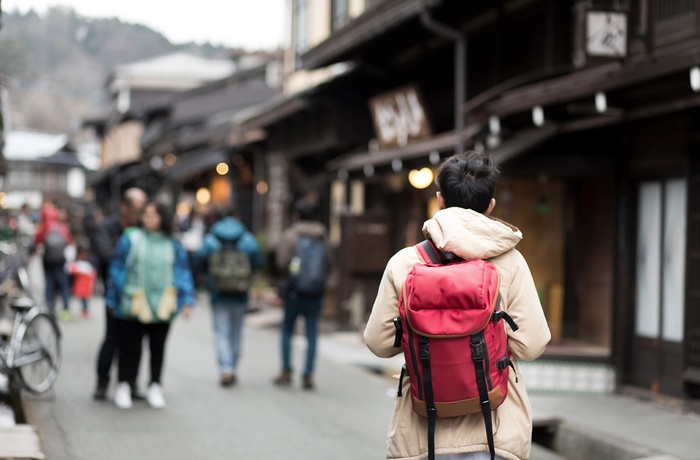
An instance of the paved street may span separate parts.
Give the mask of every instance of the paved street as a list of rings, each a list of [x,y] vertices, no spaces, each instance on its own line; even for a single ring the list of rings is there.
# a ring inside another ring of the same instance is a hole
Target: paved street
[[[202,295],[199,307],[190,321],[176,320],[168,342],[163,382],[168,406],[163,412],[150,409],[145,402],[137,401],[131,411],[120,411],[110,402],[94,402],[91,397],[94,386],[94,364],[104,325],[103,309],[99,298],[92,302],[93,319],[62,322],[64,362],[55,390],[39,398],[24,393],[27,422],[38,427],[47,460],[129,460],[255,458],[274,460],[384,459],[385,436],[393,404],[394,382],[366,370],[371,367],[384,375],[395,373],[403,363],[400,356],[386,361],[375,357],[363,346],[358,333],[324,333],[319,339],[318,390],[306,393],[297,386],[281,389],[270,382],[278,370],[278,335],[276,326],[282,311],[269,308],[247,316],[239,385],[225,390],[218,385],[207,297]],[[700,417],[624,395],[573,395],[531,393],[535,424],[555,420],[561,423],[562,441],[576,452],[592,452],[587,458],[630,458],[698,459],[696,434],[700,428]],[[534,444],[531,460],[546,460],[582,457],[553,455]],[[29,267],[35,293],[42,298],[41,268],[35,263]],[[302,366],[304,343],[297,335],[294,353],[297,369]],[[140,377],[142,388],[148,377],[146,353]],[[79,312],[77,301],[71,310]],[[608,453],[610,445],[618,449]]]
[[[317,391],[303,391],[298,385],[287,389],[276,388],[270,381],[278,370],[278,334],[276,328],[258,326],[245,328],[244,356],[239,371],[240,382],[236,387],[225,389],[219,386],[214,354],[209,309],[204,300],[189,322],[180,318],[174,323],[167,345],[163,384],[168,407],[161,411],[153,410],[144,402],[136,401],[133,410],[119,410],[110,402],[94,402],[91,397],[94,383],[94,363],[103,328],[103,315],[101,306],[93,302],[93,319],[62,322],[64,359],[60,377],[52,394],[44,397],[25,396],[25,410],[29,423],[38,426],[48,460],[127,460],[252,458],[271,459],[332,459],[384,458],[386,429],[393,401],[388,395],[391,385],[387,380],[355,366],[321,355],[318,362]],[[143,387],[148,376],[146,358],[139,377]],[[297,341],[295,357],[300,368],[303,348]],[[255,313],[247,317],[255,321]]]

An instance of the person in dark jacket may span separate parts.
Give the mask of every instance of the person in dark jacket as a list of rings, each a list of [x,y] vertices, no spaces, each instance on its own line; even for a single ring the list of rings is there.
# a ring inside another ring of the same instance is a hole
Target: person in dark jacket
[[[332,254],[325,225],[319,221],[317,204],[311,197],[304,197],[295,202],[292,218],[293,222],[291,226],[285,230],[276,251],[275,263],[278,271],[286,274],[280,294],[284,301],[284,317],[281,327],[281,340],[282,372],[272,381],[277,385],[291,385],[292,377],[291,341],[297,317],[303,317],[305,321],[305,330],[307,342],[306,360],[302,376],[302,387],[308,391],[314,388],[313,374],[316,352],[316,344],[318,332],[318,322],[323,304],[323,287],[318,293],[310,294],[298,292],[290,281],[289,274],[293,269],[297,244],[302,236],[321,240],[323,244],[323,257],[325,261],[326,273],[332,262]]]
[[[107,283],[107,275],[109,271],[109,265],[120,237],[125,229],[137,225],[148,198],[144,191],[134,187],[126,190],[123,194],[118,213],[107,217],[100,223],[91,239],[91,247],[97,262],[98,276],[105,287]],[[110,371],[117,348],[116,326],[113,312],[110,308],[106,308],[105,319],[105,335],[99,350],[97,362],[97,385],[94,395],[95,400],[105,400],[110,379]],[[132,397],[137,398],[142,398],[135,387],[135,381],[130,383],[132,387]]]
[[[257,270],[263,266],[265,260],[261,249],[254,235],[245,229],[245,225],[236,218],[233,209],[228,209],[223,212],[223,216],[212,225],[209,231],[204,237],[201,248],[195,253],[194,257],[198,266],[206,267],[207,277],[206,285],[211,299],[212,313],[215,344],[220,375],[220,385],[229,387],[237,382],[237,365],[242,351],[242,330],[243,320],[248,304],[248,292],[232,293],[220,292],[215,285],[211,270],[211,257],[225,247],[233,248],[247,256],[251,271]]]

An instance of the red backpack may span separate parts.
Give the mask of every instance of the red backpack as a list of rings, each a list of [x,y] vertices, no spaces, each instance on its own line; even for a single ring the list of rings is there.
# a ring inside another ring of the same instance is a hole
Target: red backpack
[[[435,417],[445,418],[483,413],[491,459],[495,457],[491,414],[507,397],[509,367],[513,368],[505,328],[501,320],[505,320],[514,332],[518,329],[514,321],[500,308],[499,275],[492,263],[480,259],[463,260],[450,253],[441,253],[427,240],[415,246],[424,263],[416,263],[406,277],[399,302],[399,317],[395,318],[396,334],[395,347],[402,347],[406,361],[401,373],[398,396],[402,396],[403,375],[409,375],[414,412],[428,419],[428,437],[429,459],[434,460]]]

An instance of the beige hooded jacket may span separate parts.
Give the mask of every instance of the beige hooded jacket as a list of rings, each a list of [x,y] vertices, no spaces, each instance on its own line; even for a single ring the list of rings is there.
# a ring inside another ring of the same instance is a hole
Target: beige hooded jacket
[[[440,250],[451,252],[465,259],[481,258],[490,260],[498,269],[501,279],[500,291],[503,301],[502,305],[519,327],[515,333],[506,325],[509,347],[514,357],[515,373],[511,369],[507,399],[493,414],[493,429],[496,454],[508,460],[527,460],[530,454],[532,423],[530,402],[516,360],[533,360],[540,356],[550,339],[550,332],[542,309],[531,273],[524,258],[515,247],[522,237],[521,232],[505,223],[468,209],[452,207],[438,211],[433,218],[424,223],[423,232]],[[402,351],[393,347],[395,331],[393,319],[398,316],[398,301],[404,279],[414,264],[420,262],[416,248],[410,247],[401,250],[391,258],[386,267],[364,335],[365,342],[372,352],[381,357],[391,357]],[[407,377],[403,385],[403,397],[397,397],[388,434],[387,459],[416,460],[427,457],[427,420],[414,412],[410,395],[410,383]],[[481,413],[469,416],[436,420],[435,449],[437,455],[488,450],[486,434]]]

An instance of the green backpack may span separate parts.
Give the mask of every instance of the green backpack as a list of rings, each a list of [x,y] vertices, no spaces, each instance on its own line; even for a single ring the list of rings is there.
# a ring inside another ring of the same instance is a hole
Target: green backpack
[[[238,241],[231,243],[225,243],[221,241],[222,248],[211,254],[208,260],[208,266],[214,289],[217,294],[230,295],[242,294],[247,292],[251,283],[252,268],[248,257],[246,253],[241,251],[237,248]]]

